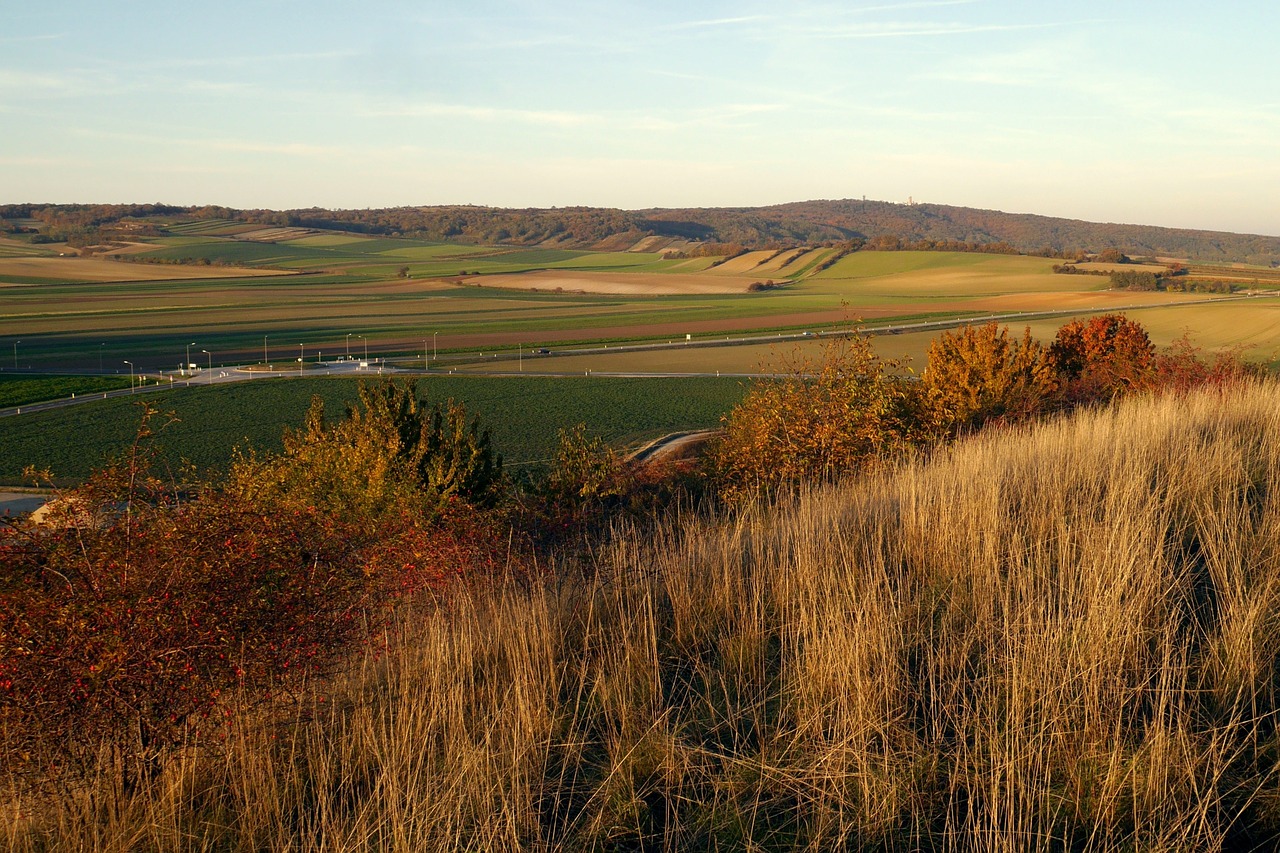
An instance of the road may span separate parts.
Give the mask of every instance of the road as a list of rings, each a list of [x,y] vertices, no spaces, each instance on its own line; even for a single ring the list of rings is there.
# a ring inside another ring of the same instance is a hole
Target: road
[[[43,505],[52,498],[52,494],[30,490],[19,491],[3,490],[0,494],[0,516],[7,515],[14,516],[28,514]]]

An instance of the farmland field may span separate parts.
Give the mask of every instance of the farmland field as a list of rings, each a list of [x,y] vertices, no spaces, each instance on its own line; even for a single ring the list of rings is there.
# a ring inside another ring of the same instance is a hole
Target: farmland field
[[[746,293],[749,285],[756,280],[749,277],[710,276],[696,273],[656,275],[642,272],[605,274],[573,270],[561,271],[542,271],[492,276],[484,280],[484,286],[521,290],[582,292],[600,294],[645,296]]]
[[[573,346],[581,343],[714,337],[782,330],[818,330],[863,321],[875,324],[1041,312],[1096,312],[1160,307],[1171,312],[1167,325],[1196,327],[1205,294],[1111,292],[1106,277],[1054,275],[1055,260],[1035,257],[939,252],[855,252],[824,269],[836,249],[804,246],[749,252],[714,266],[715,257],[667,258],[654,251],[608,251],[469,245],[220,220],[168,225],[166,236],[149,238],[141,257],[190,263],[160,265],[101,259],[16,256],[41,249],[11,239],[14,257],[0,257],[0,341],[20,341],[15,368],[124,371],[130,361],[140,370],[174,369],[192,349],[210,366],[325,356],[414,354],[428,346],[441,355],[441,365],[462,367],[505,348]],[[1206,346],[1234,344],[1240,328],[1255,328],[1250,343],[1280,347],[1280,331],[1264,324],[1209,323]],[[758,352],[697,356],[699,365],[755,365]],[[676,369],[682,355],[645,356],[652,369]],[[749,293],[749,284],[774,280],[774,289]],[[632,245],[652,248],[659,243],[642,239]]]
[[[25,405],[36,402],[121,389],[129,387],[129,379],[110,376],[50,376],[30,377],[17,374],[0,375],[0,409]]]
[[[788,360],[816,356],[826,341],[817,335],[804,341],[794,339],[710,347],[680,347],[639,350],[601,350],[586,354],[559,354],[541,360],[525,355],[524,370],[562,373],[696,373],[753,374],[772,371]],[[1125,314],[1146,327],[1154,344],[1162,348],[1189,333],[1194,344],[1212,350],[1225,348],[1238,349],[1246,359],[1272,364],[1280,361],[1280,299],[1251,300],[1168,307],[1144,308],[1134,301],[1123,306]],[[930,342],[940,333],[936,330],[876,334],[873,326],[864,326],[877,353],[884,359],[903,359],[918,373],[925,368]],[[1026,326],[1038,340],[1048,345],[1063,324],[1093,315],[1094,311],[1070,312],[1049,317],[1010,318],[1002,322],[1018,333]],[[492,369],[491,363],[476,362],[458,367],[463,371]],[[813,326],[815,334],[853,327],[849,324],[838,324],[834,327]],[[508,353],[505,364],[512,364],[515,356]]]
[[[324,398],[329,416],[337,418],[356,396],[357,380],[316,378],[264,380],[117,398],[56,411],[0,418],[0,483],[19,484],[24,465],[48,468],[64,481],[78,481],[110,455],[122,452],[133,438],[139,419],[138,403],[144,399],[180,419],[162,432],[159,441],[175,470],[185,458],[201,470],[225,468],[235,447],[278,450],[283,427],[300,425],[313,394]],[[495,445],[514,472],[547,459],[554,449],[558,430],[584,423],[589,431],[619,445],[635,443],[676,430],[712,426],[740,399],[743,389],[737,380],[708,378],[609,379],[601,378],[501,378],[441,376],[418,382],[418,392],[433,401],[456,398],[492,429]]]
[[[31,244],[6,238],[0,238],[0,259],[16,257],[40,257],[57,254],[45,246]]]
[[[63,257],[0,257],[0,276],[14,283],[30,278],[37,280],[56,280],[70,282],[116,282],[243,277],[264,275],[264,271],[225,267],[177,265],[169,264],[141,264],[95,258]]]

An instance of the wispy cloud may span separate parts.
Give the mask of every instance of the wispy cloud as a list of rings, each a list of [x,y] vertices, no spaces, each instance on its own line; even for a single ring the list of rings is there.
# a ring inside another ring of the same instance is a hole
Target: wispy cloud
[[[196,136],[115,132],[88,128],[78,128],[70,132],[78,136],[168,147],[181,147],[317,158],[347,157],[353,153],[350,147],[291,142],[276,143],[232,138],[211,138]]]
[[[819,18],[826,24],[831,24],[843,17],[884,12],[895,12],[919,9],[960,6],[972,4],[976,0],[917,0],[917,2],[892,3],[859,7],[843,10],[843,14],[825,8],[817,12],[811,13],[810,17]],[[658,29],[667,31],[711,28],[732,27],[750,24],[783,24],[796,19],[797,14],[803,14],[803,10],[797,11],[789,10],[787,15],[765,14],[757,14],[674,22],[660,26]],[[822,25],[816,24],[815,30]]]
[[[361,55],[358,50],[343,49],[343,50],[254,54],[240,55],[222,55],[161,59],[134,59],[114,61],[103,63],[109,67],[118,67],[136,71],[195,68],[220,68],[235,69],[303,62],[313,62],[326,60],[347,59]]]
[[[574,126],[602,121],[599,114],[553,110],[533,110],[441,103],[414,103],[360,110],[361,114],[370,117],[455,117],[487,122],[512,122],[548,126]]]
[[[0,166],[13,167],[57,167],[71,165],[71,161],[64,158],[38,157],[0,157]]]
[[[752,104],[724,104],[710,110],[686,110],[666,115],[640,114],[610,118],[610,124],[624,128],[648,131],[676,131],[693,128],[730,128],[743,126],[742,120],[757,115],[787,110],[786,104],[772,103],[756,103]]]
[[[679,22],[663,25],[658,29],[674,31],[681,30],[715,28],[758,23],[777,20],[777,16],[761,15],[742,16]]]
[[[67,33],[51,33],[47,34],[37,34],[22,36],[0,36],[0,44],[14,44],[29,43],[58,40],[66,37]]]
[[[85,76],[75,73],[30,72],[18,70],[0,68],[0,91],[7,90],[26,92],[39,91],[44,94],[77,92],[83,90],[87,82]]]
[[[369,117],[442,118],[460,118],[492,124],[518,124],[556,128],[593,126],[644,131],[667,131],[693,127],[731,127],[750,116],[787,109],[786,103],[722,103],[709,110],[673,110],[664,112],[636,110],[575,111],[539,110],[441,103],[410,103],[358,110],[359,114]]]
[[[918,0],[918,2],[905,2],[859,7],[849,11],[861,14],[865,13],[889,11],[895,12],[913,9],[959,6],[973,4],[977,0]]]
[[[952,36],[996,32],[1011,32],[1059,28],[1067,25],[1058,23],[996,24],[976,24],[953,22],[866,22],[827,26],[792,27],[790,33],[821,39],[872,39]]]

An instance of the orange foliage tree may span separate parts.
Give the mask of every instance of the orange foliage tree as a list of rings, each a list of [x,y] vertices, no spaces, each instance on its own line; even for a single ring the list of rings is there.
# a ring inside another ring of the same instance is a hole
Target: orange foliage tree
[[[1057,386],[1055,374],[1042,346],[1032,339],[1028,328],[1020,339],[1009,336],[1008,329],[993,322],[982,326],[966,326],[954,332],[944,332],[931,343],[923,380],[924,392],[936,413],[936,418],[955,432],[970,430],[992,420],[1020,420],[1040,412]]]
[[[1070,404],[1111,399],[1144,384],[1149,376],[1155,360],[1155,348],[1142,326],[1120,314],[1108,314],[1071,322],[1061,327],[1048,351],[1050,363],[1061,379],[1063,399]]]
[[[741,403],[723,419],[723,434],[710,455],[725,494],[731,497],[809,479],[830,479],[911,445],[930,429],[921,417],[920,397],[911,381],[893,371],[900,363],[880,360],[866,337],[858,335],[828,346],[816,361],[800,359],[782,377],[755,383]]]

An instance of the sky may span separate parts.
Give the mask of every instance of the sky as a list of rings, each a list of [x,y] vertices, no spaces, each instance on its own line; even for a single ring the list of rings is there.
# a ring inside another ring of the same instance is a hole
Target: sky
[[[222,0],[216,3],[43,1],[0,6],[0,203],[134,202],[274,208],[474,204],[510,207],[599,206],[620,208],[754,206],[819,198],[930,202],[1083,219],[1280,235],[1280,4],[1272,2],[927,0],[848,2],[473,0],[369,0]]]

